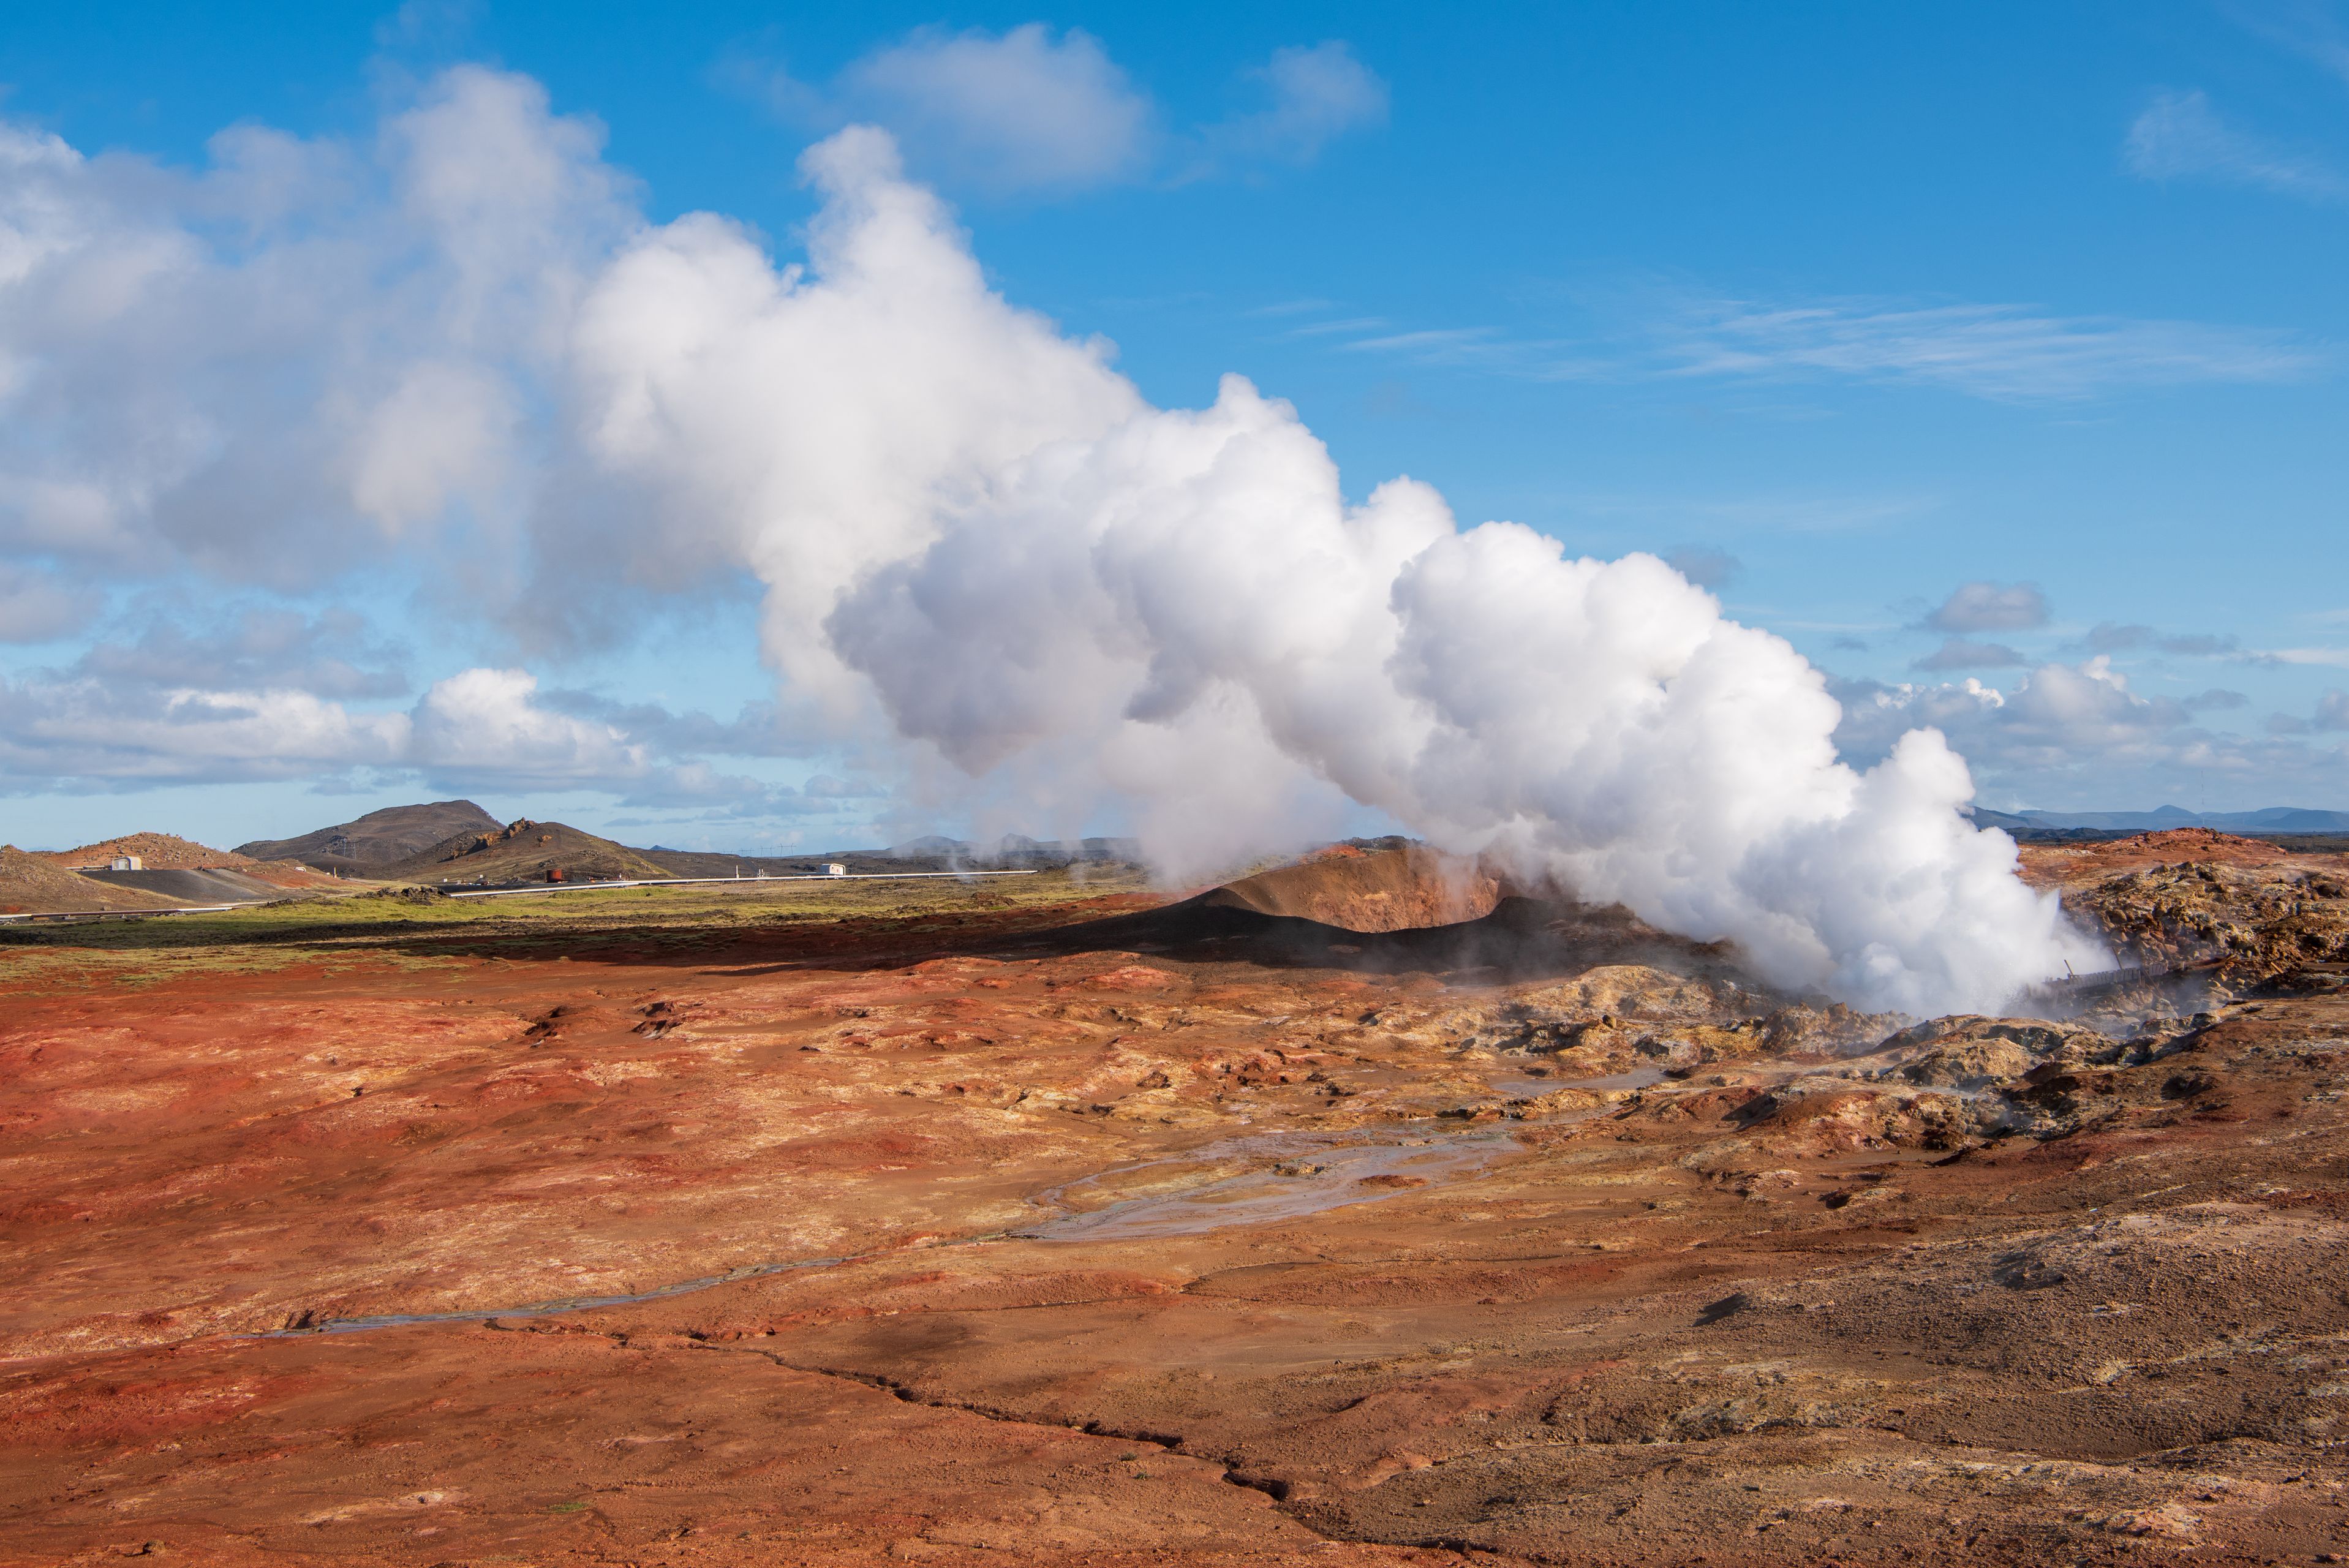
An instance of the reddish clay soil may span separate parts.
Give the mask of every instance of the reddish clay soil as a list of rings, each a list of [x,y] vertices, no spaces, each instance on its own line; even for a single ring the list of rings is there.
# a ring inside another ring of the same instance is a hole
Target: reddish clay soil
[[[2177,981],[2082,988],[2066,1019],[1872,1017],[1762,989],[1722,950],[1675,942],[1617,913],[1506,900],[1465,926],[1368,933],[1213,898],[1170,905],[1076,887],[1000,910],[927,889],[894,915],[833,920],[791,908],[590,895],[529,913],[424,910],[311,931],[287,913],[127,926],[5,937],[0,1077],[0,1563],[86,1562],[129,1553],[208,1563],[2312,1563],[2349,1547],[2349,1013],[2333,953],[2180,999]],[[2255,942],[2345,901],[2302,866],[2292,908],[2232,908]],[[1355,881],[1283,897],[1354,899]],[[2063,876],[2083,909],[2104,882]]]

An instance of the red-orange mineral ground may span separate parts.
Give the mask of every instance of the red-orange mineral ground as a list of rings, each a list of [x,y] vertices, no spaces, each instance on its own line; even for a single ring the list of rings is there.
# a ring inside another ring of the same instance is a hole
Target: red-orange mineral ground
[[[1764,987],[1726,951],[1659,935],[1621,912],[1532,901],[1433,864],[1332,861],[1185,903],[1112,880],[580,893],[463,906],[420,892],[0,935],[0,1562],[225,1564],[2313,1563],[2349,1553],[2349,871],[2336,859],[2196,839],[2026,853],[2033,872],[2137,967],[2019,1003],[2017,1017],[1874,1017]]]

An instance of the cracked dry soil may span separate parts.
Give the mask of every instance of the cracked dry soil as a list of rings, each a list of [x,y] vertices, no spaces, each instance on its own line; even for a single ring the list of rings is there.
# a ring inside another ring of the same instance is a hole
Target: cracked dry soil
[[[1617,913],[1508,902],[1465,926],[1380,933],[1071,886],[1006,911],[929,889],[890,915],[838,922],[740,895],[722,924],[690,925],[659,899],[258,935],[225,918],[126,959],[105,927],[49,934],[0,1019],[0,1563],[148,1556],[191,1563],[2312,1563],[2349,1556],[2349,1006],[2338,861],[2156,838],[2097,851],[2026,851],[2031,870],[2171,975],[2084,991],[2070,1018],[1874,1018],[1767,993],[1722,952],[1662,938]],[[355,1328],[350,1320],[434,1313],[471,1319]]]

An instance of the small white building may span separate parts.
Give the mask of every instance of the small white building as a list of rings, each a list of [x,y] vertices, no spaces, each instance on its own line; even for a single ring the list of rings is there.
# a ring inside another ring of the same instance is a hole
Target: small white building
[[[136,872],[143,870],[141,857],[131,855],[116,855],[111,859],[109,869],[117,872]]]
[[[838,862],[826,862],[823,866],[823,875],[834,877],[846,876],[848,869],[845,864]]]

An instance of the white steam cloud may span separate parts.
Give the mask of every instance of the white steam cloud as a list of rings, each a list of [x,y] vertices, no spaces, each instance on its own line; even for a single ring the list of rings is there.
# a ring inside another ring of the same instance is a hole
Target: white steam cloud
[[[510,495],[543,584],[678,587],[709,571],[750,571],[765,584],[764,645],[788,696],[850,734],[893,734],[918,769],[1019,800],[1055,828],[1117,810],[1176,876],[1299,842],[1344,799],[1382,810],[1447,851],[1487,854],[1692,937],[1735,941],[1771,980],[1917,1014],[1998,1006],[2030,982],[2108,962],[2016,876],[2013,841],[1963,820],[1971,779],[1936,730],[1911,732],[1865,773],[1837,760],[1837,703],[1786,642],[1723,618],[1715,599],[1651,556],[1571,561],[1554,541],[1505,521],[1462,530],[1432,488],[1398,478],[1350,506],[1330,457],[1288,407],[1232,376],[1205,410],[1155,409],[1087,343],[995,295],[942,203],[904,176],[886,134],[854,127],[813,148],[803,167],[824,198],[802,267],[779,268],[746,229],[709,213],[631,229],[596,253],[624,185],[527,82],[473,70],[448,81],[387,140],[394,191],[441,240],[395,281],[424,304],[374,301],[368,316],[394,362],[331,366],[331,379],[369,389],[363,418],[342,413],[318,467],[280,485],[311,505],[339,485],[344,511],[405,534],[455,496],[484,527]],[[537,202],[465,176],[464,126],[432,117],[483,116]],[[114,542],[139,531],[140,498],[116,490],[104,510]],[[150,472],[150,511],[169,517],[180,474]],[[235,296],[221,268],[173,262],[217,299]],[[78,172],[57,149],[31,149],[60,178]]]
[[[895,728],[975,776],[1005,773],[1054,805],[1123,802],[1151,851],[1180,875],[1295,841],[1298,808],[1330,785],[1454,851],[1486,853],[1696,938],[1735,940],[1771,978],[1911,1012],[1998,1005],[2023,985],[2101,960],[2015,872],[2013,842],[1965,822],[1969,775],[1935,731],[1914,732],[1865,775],[1837,761],[1837,707],[1819,675],[1780,638],[1723,620],[1715,600],[1653,557],[1568,561],[1556,542],[1508,522],[1461,530],[1432,488],[1398,479],[1349,507],[1329,454],[1288,407],[1231,376],[1206,410],[1154,409],[1083,345],[992,294],[940,203],[903,178],[886,137],[860,128],[813,149],[805,166],[826,197],[804,274],[778,273],[740,230],[699,217],[642,235],[588,293],[579,338],[585,459],[637,488],[626,517],[694,518],[723,529],[770,588],[769,651],[801,687],[877,697]]]

